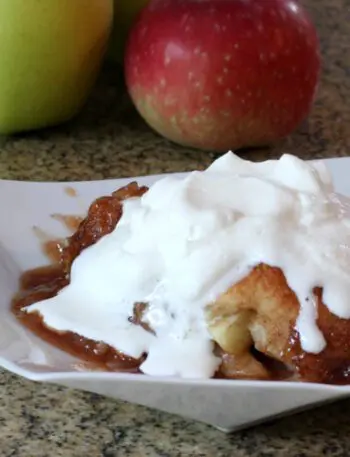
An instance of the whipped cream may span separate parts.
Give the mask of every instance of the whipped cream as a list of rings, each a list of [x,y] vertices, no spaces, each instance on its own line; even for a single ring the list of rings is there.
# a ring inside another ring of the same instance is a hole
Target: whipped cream
[[[212,377],[221,362],[213,353],[213,343],[205,321],[205,307],[246,275],[259,263],[280,267],[300,303],[300,312],[296,324],[304,351],[318,354],[327,344],[317,325],[317,313],[312,292],[315,286],[323,287],[323,299],[330,311],[342,318],[350,318],[350,237],[349,200],[335,194],[330,175],[322,162],[305,162],[291,155],[283,155],[279,160],[254,163],[243,160],[230,152],[216,160],[206,171],[189,173],[186,177],[169,176],[156,182],[142,198],[133,198],[123,202],[123,214],[115,230],[81,253],[72,264],[70,284],[54,297],[31,305],[26,311],[40,313],[46,325],[58,331],[72,331],[87,338],[104,342],[133,358],[148,354],[140,369],[146,374],[187,377]],[[148,303],[143,319],[154,330],[153,334],[130,322],[134,305],[139,302]]]

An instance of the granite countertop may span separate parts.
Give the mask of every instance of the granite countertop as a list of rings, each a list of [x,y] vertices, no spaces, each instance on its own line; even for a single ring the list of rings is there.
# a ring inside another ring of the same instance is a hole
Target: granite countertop
[[[0,370],[0,453],[2,457],[112,457],[116,456],[165,457],[185,456],[190,457],[267,457],[271,456],[286,457],[348,457],[350,453],[350,428],[349,415],[350,401],[343,401],[228,436],[208,426],[144,408],[69,389],[30,382]],[[0,140],[0,178],[39,180],[85,180],[191,170],[208,165],[215,158],[214,154],[180,148],[152,133],[136,114],[122,89],[121,77],[116,68],[106,68],[87,106],[79,117],[67,125],[37,133]],[[348,155],[350,148],[350,27],[350,0],[304,0],[316,23],[321,38],[323,57],[323,74],[317,101],[310,117],[295,134],[274,149],[243,152],[247,157],[257,159],[277,157],[281,151],[295,153],[304,158],[317,158]]]

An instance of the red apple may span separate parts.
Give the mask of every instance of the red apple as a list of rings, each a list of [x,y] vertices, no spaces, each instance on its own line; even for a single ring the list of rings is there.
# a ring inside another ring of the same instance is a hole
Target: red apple
[[[297,1],[291,0],[153,0],[142,12],[131,31],[125,55],[125,73],[128,90],[138,111],[150,126],[165,137],[178,143],[199,148],[221,151],[243,147],[269,144],[289,134],[307,115],[312,105],[318,80],[320,64],[318,38],[314,27],[305,11]]]

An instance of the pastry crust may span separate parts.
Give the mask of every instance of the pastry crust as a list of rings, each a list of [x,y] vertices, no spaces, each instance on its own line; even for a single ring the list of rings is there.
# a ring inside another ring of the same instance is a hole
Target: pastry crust
[[[263,264],[254,267],[246,277],[232,287],[207,308],[206,316],[209,330],[220,347],[229,353],[237,356],[249,353],[252,344],[261,353],[283,363],[293,374],[292,378],[304,381],[335,384],[346,384],[350,382],[350,320],[339,318],[331,313],[322,302],[322,291],[319,287],[314,290],[315,304],[317,308],[318,316],[317,323],[327,342],[325,349],[319,354],[306,353],[301,347],[299,335],[295,328],[300,306],[298,299],[287,283],[284,274],[280,269]],[[228,325],[233,316],[238,316],[237,325]],[[231,331],[236,333],[235,339],[231,340]],[[237,342],[237,335],[242,335],[241,339]],[[243,320],[238,318],[243,315],[247,317]]]

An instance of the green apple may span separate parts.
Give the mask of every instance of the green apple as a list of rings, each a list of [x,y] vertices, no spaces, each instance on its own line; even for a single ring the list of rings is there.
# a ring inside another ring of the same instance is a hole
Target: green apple
[[[113,19],[113,0],[0,0],[0,134],[7,134],[40,128],[60,123],[70,119],[79,111],[87,98],[98,73],[108,42]]]
[[[140,11],[150,0],[114,0],[114,24],[108,52],[108,57],[112,62],[123,63],[125,45],[129,31],[137,15]]]

